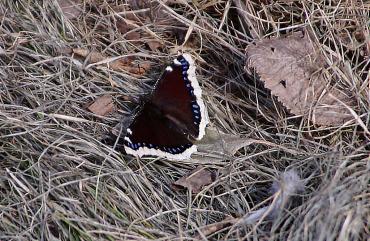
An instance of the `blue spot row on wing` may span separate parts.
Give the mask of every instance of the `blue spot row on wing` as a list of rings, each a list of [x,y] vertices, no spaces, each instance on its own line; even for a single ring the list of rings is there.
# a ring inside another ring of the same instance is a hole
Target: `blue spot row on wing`
[[[189,64],[187,60],[182,56],[180,56],[176,59],[181,63],[183,79],[185,81],[185,85],[189,92],[192,97],[194,97],[194,90],[188,78],[188,74],[187,70],[189,69]],[[192,101],[191,103],[191,107],[193,114],[193,123],[198,126],[199,126],[201,119],[200,107],[196,101]]]
[[[193,115],[193,121],[195,125],[199,126],[199,125],[201,121],[201,117],[200,108],[197,102],[196,101],[192,101],[191,104]]]
[[[136,151],[137,150],[140,148],[145,147],[150,149],[161,150],[162,152],[166,152],[172,154],[178,154],[184,152],[184,151],[192,146],[192,144],[185,144],[180,146],[174,147],[165,147],[148,143],[133,143],[126,141],[125,140],[125,145],[132,149]]]
[[[188,61],[181,55],[179,56],[178,56],[177,60],[183,65],[189,65]]]

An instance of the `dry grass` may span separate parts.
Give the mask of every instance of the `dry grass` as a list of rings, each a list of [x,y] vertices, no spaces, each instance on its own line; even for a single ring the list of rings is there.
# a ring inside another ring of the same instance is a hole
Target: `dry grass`
[[[264,221],[255,225],[229,226],[207,236],[208,239],[248,240],[366,240],[370,234],[370,184],[369,137],[356,119],[346,125],[329,128],[313,126],[304,119],[292,116],[263,86],[255,76],[245,74],[245,47],[255,39],[280,35],[290,31],[311,29],[325,54],[334,54],[329,72],[338,88],[355,93],[357,106],[354,110],[367,128],[370,122],[369,58],[363,55],[369,50],[369,4],[361,1],[282,1],[270,3],[234,1],[194,1],[188,5],[175,5],[165,9],[183,25],[182,33],[191,33],[188,48],[197,59],[199,76],[211,120],[211,126],[223,132],[271,142],[285,148],[280,148],[257,144],[247,146],[236,154],[214,164],[210,158],[205,165],[218,174],[217,180],[197,195],[171,189],[171,183],[198,165],[197,161],[177,162],[148,158],[139,160],[118,152],[100,141],[122,118],[130,116],[134,105],[124,99],[131,97],[136,98],[149,90],[160,69],[176,55],[176,39],[163,33],[171,31],[169,24],[146,24],[143,31],[151,31],[153,37],[165,41],[166,45],[162,51],[152,51],[144,44],[135,44],[116,31],[115,24],[121,16],[112,13],[119,1],[86,1],[83,14],[78,18],[69,20],[64,17],[54,1],[49,1],[3,0],[0,4],[0,200],[0,240],[139,240],[150,239],[173,240],[190,240],[194,237],[205,237],[197,233],[203,226],[218,222],[228,217],[240,217],[257,208],[269,195],[269,188],[280,172],[294,167],[307,182],[305,191],[298,197],[272,221]],[[98,51],[112,57],[129,55],[152,62],[152,71],[140,77],[77,61],[65,53],[64,49],[79,47]],[[118,107],[116,114],[103,118],[95,116],[86,109],[86,104],[105,94],[112,94]],[[367,40],[361,42],[361,32],[367,36]],[[297,154],[288,153],[286,149],[295,150]],[[110,86],[113,80],[118,87]]]

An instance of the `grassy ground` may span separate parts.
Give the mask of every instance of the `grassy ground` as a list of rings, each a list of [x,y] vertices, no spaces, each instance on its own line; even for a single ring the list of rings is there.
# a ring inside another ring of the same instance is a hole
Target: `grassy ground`
[[[367,240],[370,236],[370,186],[369,136],[354,118],[347,126],[324,127],[314,126],[306,119],[292,116],[263,85],[256,76],[245,74],[245,47],[256,40],[309,29],[314,33],[322,51],[334,53],[337,57],[329,70],[338,80],[337,87],[356,94],[354,110],[368,128],[370,122],[369,59],[369,4],[364,1],[246,1],[196,1],[165,6],[155,1],[149,6],[142,1],[131,1],[132,13],[151,17],[141,21],[123,14],[123,1],[87,1],[67,19],[55,1],[0,0],[0,240],[133,240],[156,239],[168,240],[215,239],[238,240]],[[215,161],[209,158],[178,162],[151,158],[136,159],[114,150],[100,141],[124,118],[131,116],[135,105],[130,100],[146,94],[163,67],[173,59],[178,50],[190,52],[196,58],[198,75],[210,117],[210,126],[218,131],[277,144],[268,146],[261,142],[245,146],[234,155]],[[264,205],[273,181],[283,172],[294,168],[306,182],[306,188],[273,220],[265,220],[253,225],[226,225],[223,229],[205,234],[202,228],[230,217],[242,217]],[[147,60],[150,66],[146,73],[140,74],[113,70],[105,65],[90,65],[87,60],[74,58],[70,53],[70,48],[82,48],[101,53],[108,57],[131,56],[135,65]],[[173,189],[171,184],[201,163],[216,174],[216,180],[197,195]],[[117,109],[105,118],[97,116],[87,110],[87,105],[103,94],[112,95]],[[125,31],[125,18],[131,21],[131,37]],[[166,15],[156,15],[158,7],[166,11]]]

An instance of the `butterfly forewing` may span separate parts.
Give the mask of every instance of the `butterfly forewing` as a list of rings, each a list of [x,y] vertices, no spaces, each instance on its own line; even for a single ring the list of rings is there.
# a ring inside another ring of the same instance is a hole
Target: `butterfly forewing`
[[[194,139],[200,139],[202,134],[200,132],[203,127],[200,122],[205,120],[204,105],[201,96],[201,91],[195,75],[195,67],[191,58],[189,55],[181,55],[176,59],[172,65],[166,68],[166,70],[158,82],[156,87],[153,93],[151,101],[167,116],[177,123],[181,129],[185,129],[188,135]]]

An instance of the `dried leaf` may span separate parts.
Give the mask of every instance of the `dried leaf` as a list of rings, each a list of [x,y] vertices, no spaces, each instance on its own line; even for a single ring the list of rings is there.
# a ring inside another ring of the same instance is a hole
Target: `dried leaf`
[[[67,19],[71,20],[78,17],[82,12],[83,11],[82,7],[83,5],[81,1],[79,0],[57,0],[58,3],[64,15]]]
[[[328,87],[323,75],[320,75],[320,71],[325,64],[322,54],[318,52],[316,47],[306,34],[303,37],[301,33],[296,33],[286,38],[267,39],[259,41],[256,45],[249,45],[246,50],[248,57],[248,67],[253,67],[265,83],[265,87],[270,89],[272,94],[276,95],[283,104],[294,114],[299,115],[309,116],[312,122],[319,125],[335,125],[342,124],[347,121],[352,117],[346,107],[330,96],[332,95],[349,106],[352,106],[352,99],[334,87]]]
[[[154,40],[149,40],[146,42],[150,49],[153,51],[160,49],[164,46],[163,45],[160,41]]]
[[[351,19],[346,19],[348,20],[338,21],[334,23],[333,27],[336,31],[335,38],[337,38],[340,43],[340,45],[345,47],[353,51],[360,50],[360,55],[367,57],[369,56],[370,46],[369,30],[365,27],[360,25],[356,22]]]
[[[92,51],[92,52],[86,49],[78,48],[74,49],[73,48],[73,53],[79,56],[84,58],[88,58],[88,63],[93,64],[93,63],[100,64],[107,64],[109,68],[114,70],[121,71],[126,71],[132,73],[132,74],[143,75],[150,67],[151,66],[149,62],[142,62],[139,64],[135,64],[134,60],[136,59],[134,57],[110,58],[109,58],[102,54],[97,52]]]
[[[199,227],[198,232],[201,233],[194,236],[194,240],[200,240],[203,238],[201,237],[206,237],[217,232],[218,231],[234,224],[238,222],[239,220],[238,218],[228,217],[223,220],[219,222],[213,223],[210,224],[202,227]]]
[[[128,40],[139,40],[141,39],[141,35],[139,31],[137,29],[136,31],[134,26],[130,26],[127,22],[122,19],[118,19],[116,25],[117,29],[120,33],[125,34],[125,38]]]
[[[221,132],[215,129],[207,128],[207,135],[203,139],[198,145],[198,151],[217,156],[222,157],[226,155],[231,156],[235,155],[237,151],[244,147],[254,144],[261,144],[280,149],[292,154],[297,154],[297,151],[293,150],[277,144],[267,141],[241,137],[237,135],[227,134]]]
[[[94,63],[102,61],[105,59],[104,55],[103,55],[100,53],[88,50],[89,49],[78,48],[74,48],[73,50],[72,48],[72,53],[73,53],[81,57],[85,58],[89,57],[89,61],[90,63]]]
[[[193,192],[195,194],[200,192],[203,187],[213,182],[214,181],[214,177],[213,173],[206,169],[202,166],[198,166],[198,167],[189,173],[188,175],[181,178],[175,182],[174,181],[173,185],[187,188]]]
[[[146,24],[150,23],[154,25],[166,25],[166,27],[170,27],[171,28],[176,27],[180,25],[183,26],[178,20],[174,18],[165,11],[165,7],[160,4],[155,2],[151,0],[129,0],[128,2],[128,6],[130,6],[131,10],[133,10],[137,12],[135,15],[136,19],[135,20],[132,16],[130,19],[135,21],[139,20]],[[142,11],[137,11],[140,10]]]
[[[89,110],[95,114],[100,116],[104,116],[108,114],[113,111],[114,107],[112,96],[108,95],[103,95],[95,100],[88,108],[88,110]]]
[[[175,35],[185,25],[166,12],[165,7],[157,2],[148,0],[129,0],[126,4],[113,7],[113,10],[120,13],[120,18],[116,18],[116,26],[118,31],[123,34],[125,39],[130,40],[132,44],[139,45],[147,44],[150,50],[156,50],[165,46],[163,39],[168,34]],[[157,36],[156,31],[163,33],[165,33],[165,36]]]

